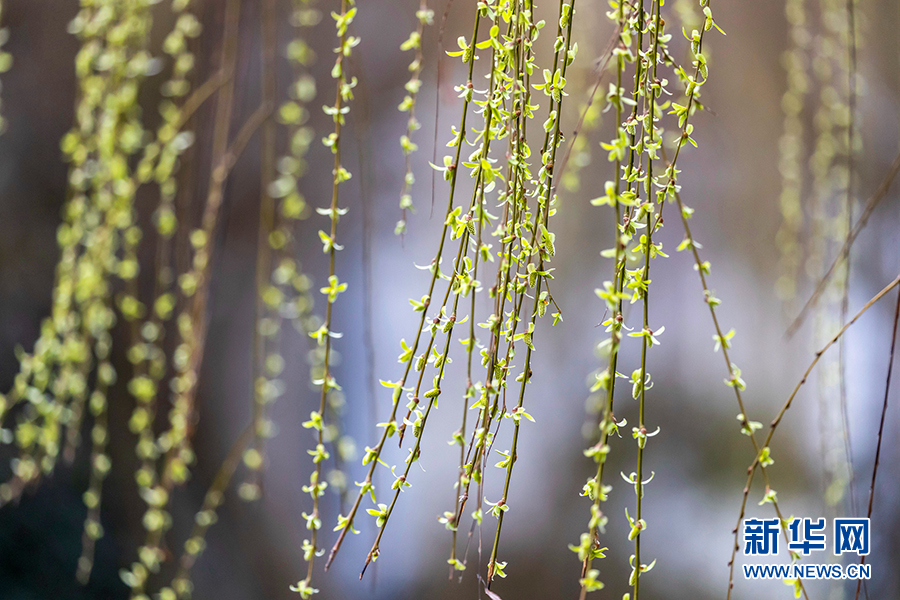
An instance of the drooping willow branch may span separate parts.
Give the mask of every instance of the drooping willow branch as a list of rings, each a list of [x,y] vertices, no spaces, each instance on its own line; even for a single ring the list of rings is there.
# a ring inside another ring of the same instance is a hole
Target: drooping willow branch
[[[900,275],[870,300],[819,350],[815,354],[814,358],[780,410],[771,423],[761,451],[757,455],[747,470],[748,474],[747,482],[744,489],[744,496],[738,524],[743,517],[748,491],[752,483],[757,467],[760,467],[765,477],[765,467],[773,462],[767,449],[771,446],[771,441],[778,426],[789,409],[798,393],[821,358],[831,346],[838,342],[845,332],[867,311],[891,290],[900,284]],[[767,483],[766,500],[774,503],[774,491],[769,488]],[[729,586],[729,598],[733,583],[730,579]],[[779,515],[784,530],[784,519]],[[732,554],[732,572],[734,557],[735,549]]]
[[[131,350],[137,360],[128,389],[136,402],[128,426],[138,437],[136,452],[141,464],[136,475],[140,496],[147,505],[144,522],[148,529],[167,527],[165,515],[158,510],[166,493],[158,487],[158,459],[160,454],[155,433],[160,386],[170,364],[164,346],[168,326],[176,307],[176,296],[171,275],[172,241],[178,228],[175,204],[179,158],[191,144],[195,135],[187,127],[192,116],[214,92],[231,79],[233,72],[221,70],[192,93],[189,77],[195,59],[188,42],[200,35],[200,23],[188,10],[189,2],[173,2],[172,8],[176,16],[176,24],[162,45],[172,59],[172,74],[162,87],[163,95],[168,98],[159,108],[164,120],[157,133],[158,142],[149,146],[137,171],[140,180],[151,179],[159,186],[159,204],[154,214],[157,237],[156,248],[156,273],[150,314],[140,329],[141,341],[135,340]],[[140,563],[149,570],[158,570],[160,558],[151,545],[146,545],[138,551]],[[144,579],[143,572],[135,566],[132,570],[134,585]],[[178,99],[187,96],[180,108],[176,103]]]
[[[157,443],[164,456],[160,482],[150,500],[144,523],[150,523],[146,542],[140,550],[142,562],[150,561],[150,567],[136,562],[127,578],[134,597],[142,593],[148,570],[157,570],[164,557],[161,545],[171,520],[167,513],[171,489],[187,480],[193,456],[190,440],[193,432],[194,404],[198,374],[204,351],[208,324],[208,301],[212,259],[219,212],[224,196],[224,187],[230,173],[251,138],[272,112],[274,106],[264,103],[249,117],[230,141],[229,132],[233,107],[234,84],[232,79],[230,84],[222,86],[218,93],[212,149],[212,169],[200,228],[190,234],[193,256],[190,270],[179,277],[179,285],[185,305],[177,319],[179,342],[174,355],[175,377],[173,381],[173,405],[169,415],[169,427],[160,437]],[[240,0],[230,0],[225,7],[225,24],[220,72],[233,72],[237,51],[237,34],[240,18]]]
[[[340,282],[336,274],[336,253],[343,248],[336,243],[337,226],[340,216],[348,211],[339,207],[339,185],[351,178],[341,161],[341,139],[342,129],[357,80],[348,78],[348,63],[352,50],[359,42],[359,38],[348,35],[348,29],[357,13],[354,0],[341,0],[341,13],[333,13],[338,41],[337,56],[331,75],[336,82],[335,104],[324,108],[325,113],[333,117],[334,131],[323,141],[334,156],[333,178],[331,203],[328,209],[316,209],[320,214],[330,219],[330,232],[318,231],[324,251],[329,257],[329,272],[328,285],[320,290],[327,298],[326,313],[323,325],[315,332],[310,333],[323,349],[323,367],[320,382],[321,390],[319,410],[311,414],[311,419],[303,426],[316,430],[317,442],[315,449],[309,451],[315,465],[309,484],[303,488],[313,499],[312,513],[303,513],[311,537],[303,542],[304,558],[308,564],[306,578],[290,588],[307,599],[317,592],[311,585],[315,557],[321,552],[318,546],[318,532],[322,523],[319,513],[319,503],[327,484],[322,477],[322,462],[330,457],[324,445],[324,418],[328,396],[333,390],[341,391],[331,371],[331,340],[341,335],[332,331],[333,305],[339,294],[347,289],[347,284]]]
[[[441,313],[447,319],[436,318],[432,320],[430,339],[424,353],[418,357],[415,368],[419,373],[406,417],[398,429],[401,447],[407,425],[412,425],[415,442],[406,463],[403,474],[397,477],[392,487],[394,492],[390,505],[368,510],[379,519],[379,531],[362,572],[378,556],[380,541],[401,492],[410,485],[408,481],[409,471],[420,455],[420,448],[428,418],[440,395],[446,366],[450,362],[449,355],[453,329],[459,320],[457,313],[460,297],[476,293],[477,256],[474,265],[467,255],[470,243],[475,235],[475,229],[481,230],[486,216],[484,210],[485,181],[494,178],[494,172],[488,161],[491,140],[496,136],[495,78],[498,60],[498,53],[495,47],[492,52],[490,82],[484,109],[484,128],[481,133],[481,147],[464,165],[473,169],[473,175],[476,179],[471,201],[464,214],[459,206],[451,213],[454,223],[451,239],[459,239],[459,246],[452,273],[442,302]],[[423,395],[428,402],[424,413],[418,408],[426,367],[431,360],[438,371],[434,379],[434,387]],[[435,344],[438,332],[446,334],[442,353],[436,350]],[[452,309],[446,310],[451,292],[453,296]],[[471,223],[477,219],[477,224]]]
[[[800,389],[805,383],[808,377],[824,353],[841,338],[846,331],[866,312],[895,287],[900,286],[900,276],[898,276],[873,297],[816,353],[814,359],[807,368],[804,374],[771,424],[766,439],[766,446],[768,446],[775,430],[789,408]],[[759,458],[753,464],[752,468],[756,468],[759,463]]]
[[[702,52],[704,34],[714,27],[721,32],[712,15],[708,0],[701,2],[705,19],[704,25],[700,31],[694,30],[690,36],[694,73],[692,77],[687,77],[680,68],[682,79],[687,82],[687,102],[685,106],[673,104],[672,112],[678,116],[681,133],[677,141],[675,153],[666,170],[667,182],[658,194],[660,201],[660,213],[656,224],[661,223],[662,217],[663,199],[675,197],[687,237],[677,249],[682,250],[690,246],[695,259],[695,268],[698,272],[704,289],[706,302],[710,308],[716,330],[716,349],[722,347],[730,377],[725,383],[734,388],[741,412],[738,417],[742,427],[742,432],[750,437],[757,458],[763,457],[770,462],[767,449],[760,449],[754,435],[756,423],[748,420],[739,391],[744,385],[739,371],[731,362],[726,353],[733,331],[723,335],[717,321],[714,310],[719,301],[711,296],[704,277],[709,271],[709,263],[700,261],[697,244],[690,232],[687,220],[693,212],[682,204],[678,190],[676,164],[682,148],[689,142],[696,147],[691,135],[693,127],[689,122],[689,117],[699,106],[699,88],[708,80],[708,63]],[[787,533],[783,517],[778,506],[774,490],[770,488],[764,464],[763,473],[767,486],[764,502],[772,503],[782,525],[782,532],[787,540]],[[643,527],[639,520],[632,524],[632,535],[639,536]],[[799,578],[795,583],[805,596],[806,591]],[[639,572],[644,566],[635,561],[634,569]],[[749,491],[749,483],[744,492],[744,505]],[[728,594],[730,598],[732,584],[730,576]],[[734,555],[729,567],[733,574]],[[661,150],[665,160],[665,148],[661,146]],[[646,381],[639,381],[642,388]],[[641,485],[638,478],[635,487]],[[636,535],[633,528],[639,529]]]
[[[737,417],[741,424],[741,432],[749,437],[756,456],[761,459],[761,465],[766,485],[766,493],[764,501],[772,504],[780,520],[783,534],[787,540],[787,532],[775,494],[769,483],[766,467],[774,462],[767,444],[760,447],[755,436],[755,430],[762,426],[757,422],[751,421],[747,415],[741,392],[746,386],[739,368],[730,360],[729,351],[734,330],[724,334],[715,309],[722,302],[715,297],[707,284],[706,277],[710,269],[709,264],[701,260],[699,253],[699,244],[695,241],[688,220],[694,212],[682,202],[680,194],[676,191],[674,196],[678,206],[685,232],[685,240],[681,246],[691,249],[695,264],[703,289],[704,301],[708,306],[715,331],[716,349],[721,348],[729,377],[725,381],[726,385],[733,388],[740,413]],[[728,596],[730,597],[733,581],[734,566],[738,545],[738,534],[740,523],[743,519],[752,479],[743,488],[742,504],[737,526],[731,531],[735,537],[729,564],[729,579]],[[806,591],[799,579],[798,584],[805,596]]]
[[[622,325],[622,307],[624,278],[620,277],[620,266],[627,241],[620,236],[621,207],[619,201],[621,180],[620,173],[624,148],[617,148],[611,155],[614,159],[615,178],[613,185],[613,202],[615,211],[613,280],[607,283],[606,298],[607,310],[613,310],[613,315],[608,328],[611,332],[609,365],[605,377],[601,375],[592,388],[592,392],[604,389],[607,393],[600,426],[601,436],[597,445],[584,453],[597,462],[597,471],[594,479],[586,484],[584,492],[592,501],[588,532],[582,534],[579,545],[569,547],[577,553],[582,563],[580,600],[584,600],[588,592],[603,589],[603,583],[598,580],[599,570],[591,569],[593,558],[603,558],[606,548],[600,548],[599,531],[605,528],[606,518],[600,510],[600,503],[606,499],[608,490],[603,484],[603,472],[609,450],[608,442],[610,434],[616,432],[613,405],[616,365]],[[616,140],[625,140],[625,132],[622,126],[623,102],[622,80],[626,61],[635,60],[630,50],[631,31],[629,14],[625,12],[626,2],[620,0],[611,15],[616,21],[616,82],[608,95],[608,102],[615,108]],[[598,289],[597,294],[604,298],[603,293]],[[598,75],[597,87],[601,81]]]
[[[75,67],[79,86],[74,128],[64,137],[62,146],[70,164],[69,195],[58,237],[60,252],[51,317],[45,320],[33,354],[19,353],[20,371],[10,392],[0,403],[0,419],[17,412],[16,440],[19,457],[13,461],[13,480],[0,486],[0,504],[16,498],[26,486],[53,472],[61,448],[66,461],[74,458],[86,402],[93,418],[90,483],[84,498],[88,511],[84,527],[82,555],[78,562],[78,578],[85,582],[91,573],[94,542],[103,535],[99,517],[103,481],[111,465],[107,447],[107,390],[117,377],[110,360],[112,341],[110,333],[116,319],[112,288],[117,279],[125,282],[126,292],[117,296],[118,312],[127,320],[136,319],[144,309],[130,291],[138,271],[134,250],[141,235],[134,209],[135,183],[130,162],[142,147],[142,128],[137,100],[142,82],[151,68],[147,46],[152,22],[148,2],[126,3],[110,0],[102,6],[86,1],[68,29],[82,42]],[[8,64],[10,58],[0,55],[0,62]],[[29,403],[19,409],[22,399]]]
[[[511,478],[517,455],[521,418],[532,420],[524,408],[526,386],[532,377],[531,360],[534,349],[534,333],[537,317],[543,315],[549,302],[549,292],[543,293],[541,289],[544,280],[553,278],[544,265],[555,253],[553,234],[549,232],[549,219],[555,199],[553,182],[557,151],[562,141],[561,126],[563,100],[565,96],[566,70],[574,59],[578,48],[572,44],[572,24],[575,17],[575,4],[573,0],[566,4],[561,0],[559,12],[558,27],[552,73],[548,70],[544,71],[544,84],[535,85],[550,97],[550,123],[553,130],[551,139],[546,138],[542,150],[542,167],[539,172],[535,194],[539,199],[532,236],[532,246],[536,246],[537,266],[526,271],[537,275],[529,278],[529,284],[533,289],[534,300],[527,332],[520,334],[527,347],[525,362],[521,376],[518,402],[516,408],[508,414],[513,420],[514,428],[511,448],[502,467],[506,472],[502,496],[493,506],[492,513],[498,518],[493,546],[487,569],[487,587],[490,588],[494,575],[505,576],[503,570],[507,563],[498,561],[499,544],[504,517],[509,508],[508,500]]]
[[[494,299],[494,312],[487,324],[491,332],[491,340],[488,352],[488,374],[496,361],[498,346],[497,316],[503,314],[505,302],[508,298],[507,284],[510,276],[511,253],[519,221],[523,186],[522,175],[527,164],[526,121],[522,110],[529,105],[530,83],[527,66],[531,62],[533,36],[537,35],[529,12],[525,12],[523,3],[514,3],[505,38],[513,41],[506,54],[493,54],[495,65],[491,76],[492,84],[498,80],[499,104],[495,99],[491,108],[491,113],[506,114],[505,127],[510,132],[507,147],[508,163],[506,173],[506,188],[499,196],[504,213],[497,230],[502,237],[495,285],[490,292]],[[472,379],[472,361],[477,342],[475,334],[475,296],[477,288],[472,289],[469,338],[465,342],[467,354],[467,371],[461,427],[453,435],[451,443],[460,446],[460,455],[457,480],[454,489],[454,510],[445,512],[439,520],[451,531],[450,576],[465,569],[465,560],[459,561],[457,554],[457,542],[459,520],[468,497],[468,488],[473,476],[472,468],[477,462],[466,463],[471,454],[472,444],[466,445],[466,429],[470,400],[480,395],[479,384]],[[473,277],[477,276],[478,259],[493,260],[481,242],[487,207],[483,197],[478,212],[478,246]],[[474,477],[479,483],[478,499],[482,498],[483,479],[478,475],[484,471],[481,460]],[[472,439],[483,437],[486,442],[490,437],[483,426],[473,430]],[[481,500],[474,514],[473,527],[481,521]],[[489,390],[491,376],[487,376],[484,389]],[[498,72],[510,70],[508,75],[500,77]],[[484,400],[479,400],[473,407],[480,406]]]
[[[738,416],[742,433],[749,437],[754,450],[754,456],[763,459],[762,469],[766,484],[766,494],[763,502],[772,504],[780,520],[783,534],[787,540],[788,535],[775,493],[771,488],[765,467],[773,462],[766,443],[762,449],[755,438],[755,430],[761,426],[747,417],[741,392],[746,387],[738,367],[732,362],[728,354],[734,331],[723,333],[714,310],[721,302],[713,296],[706,282],[706,277],[710,271],[710,263],[700,260],[699,245],[692,235],[688,221],[694,212],[682,202],[679,192],[680,186],[676,184],[678,171],[676,167],[681,148],[690,141],[691,127],[688,118],[697,103],[696,98],[699,94],[699,86],[706,82],[707,68],[702,53],[703,33],[714,27],[718,28],[713,19],[707,3],[704,12],[706,21],[701,33],[694,31],[691,37],[695,71],[694,76],[688,80],[688,100],[686,106],[675,105],[673,110],[679,117],[681,133],[674,157],[667,169],[668,182],[663,187],[665,196],[676,201],[685,232],[685,238],[678,248],[679,252],[690,247],[704,293],[704,299],[710,311],[716,333],[714,337],[716,350],[722,349],[729,377],[725,383],[734,390],[740,412]],[[733,581],[734,560],[737,547],[736,537],[729,567],[730,571],[728,595],[730,597]],[[743,492],[742,506],[739,523],[743,516],[750,487],[749,481]],[[805,596],[807,594],[802,582],[798,579],[796,584]],[[663,159],[667,160],[665,148],[661,147]],[[737,536],[737,526],[734,531]]]
[[[489,432],[489,422],[485,424],[486,413],[499,346],[498,316],[503,315],[505,303],[509,298],[510,263],[517,262],[516,274],[520,272],[521,262],[515,261],[511,254],[520,223],[523,206],[524,190],[523,174],[527,173],[528,155],[525,111],[530,105],[530,79],[528,66],[532,60],[532,43],[537,34],[531,14],[521,2],[512,7],[513,14],[508,20],[506,38],[514,41],[510,52],[493,55],[494,67],[491,77],[492,85],[498,80],[499,103],[495,99],[491,112],[498,114],[507,112],[506,128],[509,132],[507,177],[506,190],[498,196],[505,211],[496,233],[502,236],[496,279],[490,294],[494,297],[494,312],[484,325],[492,332],[487,357],[482,351],[482,364],[487,360],[488,372],[483,387],[472,381],[471,362],[476,339],[474,335],[474,290],[470,316],[470,337],[466,343],[467,355],[467,377],[463,405],[462,427],[454,433],[452,442],[460,446],[459,473],[455,487],[454,510],[446,512],[440,520],[451,532],[450,575],[465,568],[465,560],[460,561],[456,555],[458,526],[468,495],[469,485],[473,478],[478,482],[478,507],[473,514],[473,528],[482,518],[481,507],[484,461],[474,459],[469,462],[475,440],[486,445],[492,438]],[[488,396],[479,399],[472,408],[478,407],[483,411],[480,419],[482,426],[474,429],[467,451],[465,430],[470,399],[481,396],[486,391]],[[484,226],[485,204],[482,200],[479,218],[479,237]],[[479,253],[487,259],[491,258],[479,239]],[[513,341],[509,335],[507,358],[513,353]],[[504,387],[506,371],[502,369],[499,387]],[[514,313],[518,315],[522,304],[518,300]],[[500,72],[508,70],[512,66],[510,75],[501,76]],[[508,328],[514,332],[518,322],[517,317],[513,326]],[[496,400],[490,414],[496,414]]]
[[[882,446],[883,435],[891,382],[898,330],[898,322],[900,322],[900,292],[898,292],[898,299],[896,304],[893,322],[891,343],[888,358],[888,367],[885,385],[885,391],[877,436],[876,449],[870,486],[866,517],[871,519],[878,471]],[[863,580],[859,579],[857,585],[854,600],[859,600],[860,590]],[[860,565],[865,564],[866,556],[862,555],[860,559]]]
[[[645,424],[645,394],[650,385],[650,378],[647,368],[647,352],[650,347],[658,343],[655,336],[662,332],[663,327],[654,332],[650,327],[649,308],[650,286],[650,260],[662,252],[653,243],[653,231],[662,225],[659,219],[653,222],[653,205],[650,196],[638,212],[637,218],[639,222],[642,213],[646,213],[646,235],[641,237],[639,249],[644,255],[644,265],[640,280],[642,286],[637,288],[641,296],[643,308],[643,327],[640,333],[641,341],[641,363],[638,383],[640,392],[638,426],[633,431],[633,436],[637,441],[638,450],[636,472],[631,480],[635,487],[636,503],[636,512],[633,522],[629,519],[632,530],[630,536],[635,540],[635,549],[632,561],[632,574],[630,579],[633,586],[634,600],[639,599],[641,573],[648,571],[654,566],[655,560],[647,565],[641,562],[641,537],[647,523],[642,517],[643,486],[652,479],[652,475],[646,482],[643,478],[643,453],[647,438],[659,432],[648,433]],[[654,182],[653,171],[656,126],[655,121],[656,97],[662,91],[657,76],[661,21],[661,0],[654,0],[653,44],[648,59],[651,63],[652,79],[647,76],[643,97],[646,111],[649,107],[649,117],[642,128],[649,131],[647,166],[647,177],[646,192],[648,196],[652,194],[651,186]],[[658,198],[660,205],[665,198],[665,192],[661,192]]]
[[[354,502],[346,516],[342,515],[338,518],[339,535],[324,566],[327,570],[338,552],[348,531],[352,530],[355,518],[364,496],[370,494],[374,498],[373,474],[381,458],[381,454],[388,437],[398,431],[396,420],[398,408],[406,380],[410,373],[426,319],[437,279],[440,274],[440,265],[449,225],[450,216],[453,209],[457,175],[461,149],[465,140],[466,122],[469,107],[472,97],[472,77],[479,23],[481,15],[480,9],[476,14],[472,44],[466,47],[464,59],[468,66],[468,81],[463,92],[464,101],[460,126],[452,143],[456,149],[454,159],[445,161],[445,179],[449,181],[450,186],[446,213],[437,252],[430,266],[431,276],[428,290],[421,301],[413,304],[414,309],[422,313],[412,347],[405,349],[400,361],[405,363],[404,374],[398,382],[381,382],[392,390],[392,408],[388,421],[381,425],[383,429],[379,442],[374,448],[366,447],[362,464],[370,466]]]
[[[395,234],[400,235],[405,234],[407,223],[407,212],[413,209],[413,204],[411,191],[415,180],[412,169],[411,155],[419,148],[412,140],[412,134],[420,128],[420,124],[415,115],[416,105],[422,82],[420,78],[423,67],[422,37],[426,25],[433,25],[434,11],[428,8],[427,0],[421,0],[416,14],[417,28],[399,48],[404,51],[414,50],[414,58],[409,67],[411,75],[409,80],[404,87],[407,93],[399,106],[399,110],[408,114],[406,130],[400,141],[401,148],[405,159],[405,170],[400,200],[401,218],[395,226]]]
[[[781,59],[786,74],[787,88],[782,96],[781,103],[784,114],[781,136],[779,140],[779,172],[781,176],[781,191],[779,200],[782,222],[776,235],[775,241],[780,253],[779,268],[779,278],[776,284],[776,291],[786,308],[794,302],[797,294],[798,274],[803,257],[803,251],[800,239],[804,218],[802,202],[804,190],[803,162],[805,145],[803,111],[810,84],[807,72],[809,32],[807,22],[806,0],[790,0],[785,3],[784,12],[789,25],[789,47]]]

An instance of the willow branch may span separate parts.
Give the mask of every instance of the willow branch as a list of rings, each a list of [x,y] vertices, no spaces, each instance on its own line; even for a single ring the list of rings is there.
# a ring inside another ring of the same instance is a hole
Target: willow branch
[[[875,457],[869,495],[867,514],[867,518],[871,518],[872,513],[876,481],[880,458],[885,420],[888,404],[889,394],[897,339],[898,321],[900,321],[900,292],[898,296],[893,323],[893,331],[891,343],[883,404],[878,432]],[[863,579],[858,579],[855,600],[859,600],[860,590]],[[866,555],[862,555],[860,565],[865,564]]]

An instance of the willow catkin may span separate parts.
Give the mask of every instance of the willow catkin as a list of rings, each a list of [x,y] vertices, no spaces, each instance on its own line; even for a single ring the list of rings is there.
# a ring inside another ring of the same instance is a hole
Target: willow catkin
[[[789,24],[789,47],[782,56],[782,62],[787,78],[787,88],[782,97],[781,103],[784,114],[782,135],[779,141],[779,170],[782,181],[780,200],[782,220],[776,239],[780,254],[780,274],[776,286],[776,290],[785,307],[791,307],[797,293],[799,271],[803,261],[804,253],[800,237],[804,220],[803,206],[804,184],[804,109],[810,85],[808,74],[810,59],[809,51],[811,40],[805,7],[805,0],[791,0],[785,4],[785,14]]]

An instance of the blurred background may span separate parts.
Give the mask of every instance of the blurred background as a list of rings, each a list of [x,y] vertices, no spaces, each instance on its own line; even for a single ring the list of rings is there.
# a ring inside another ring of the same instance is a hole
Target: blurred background
[[[709,283],[723,303],[717,312],[725,329],[736,328],[732,358],[744,371],[749,417],[768,424],[813,357],[812,320],[791,340],[783,334],[790,319],[774,290],[779,271],[781,102],[787,83],[781,57],[790,44],[783,1],[716,2],[715,17],[728,36],[709,34],[710,78],[702,96],[709,109],[693,118],[699,149],[687,148],[679,162],[684,201],[697,210],[691,226],[713,268]],[[405,115],[398,111],[411,55],[398,49],[415,27],[416,1],[361,0],[353,33],[363,38],[352,59],[360,83],[351,112],[344,156],[353,179],[341,189],[349,214],[340,221],[338,274],[351,285],[334,309],[341,361],[336,371],[347,398],[345,425],[360,449],[374,443],[372,412],[384,419],[391,395],[381,387],[372,401],[366,378],[397,380],[399,338],[414,336],[417,318],[406,301],[423,295],[429,274],[414,267],[432,260],[446,188],[438,176],[435,217],[431,218],[431,160],[436,101],[440,103],[438,163],[460,108],[452,87],[465,79],[458,61],[444,57],[440,88],[435,85],[438,25],[427,28],[415,165],[414,212],[404,239],[394,235],[404,168],[398,140],[405,128]],[[667,328],[649,360],[655,386],[648,395],[647,424],[662,430],[646,447],[644,468],[656,477],[645,489],[643,556],[658,563],[641,581],[646,597],[705,599],[725,597],[732,536],[752,449],[737,425],[733,392],[723,384],[724,364],[713,352],[712,326],[690,255],[673,252],[684,232],[673,217],[658,236],[671,256],[653,263],[652,326]],[[556,328],[538,327],[533,380],[525,405],[539,424],[524,423],[500,552],[509,576],[492,587],[504,600],[576,597],[581,564],[568,548],[586,528],[590,503],[578,494],[595,467],[583,454],[589,377],[601,364],[594,348],[603,337],[604,306],[594,293],[612,270],[600,252],[611,245],[609,210],[590,206],[613,171],[597,142],[608,139],[613,113],[606,113],[594,131],[583,134],[594,156],[578,155],[580,185],[560,190],[553,292],[565,319]],[[73,60],[79,44],[65,29],[78,8],[75,0],[5,0],[3,16],[15,65],[2,79],[2,111],[8,125],[0,140],[0,389],[7,390],[18,368],[13,348],[31,348],[49,310],[57,253],[55,233],[66,196],[66,172],[58,141],[71,125],[75,93]],[[113,470],[105,483],[102,538],[91,582],[81,587],[74,579],[85,509],[80,499],[89,475],[86,452],[15,505],[0,509],[0,599],[127,598],[118,571],[136,561],[144,506],[134,486],[134,440],[127,428],[131,398],[119,388],[110,396]],[[287,343],[287,392],[272,408],[279,432],[270,445],[263,500],[245,504],[231,490],[194,574],[196,599],[291,599],[288,587],[306,574],[301,550],[309,499],[300,487],[309,480],[311,435],[299,426],[319,402],[308,382],[308,341],[294,334]],[[174,496],[171,547],[179,547],[222,459],[249,419],[259,161],[258,139],[253,141],[229,180],[213,279],[210,331],[199,391],[198,459],[192,481]],[[485,518],[483,568],[479,566],[477,529],[468,548],[468,568],[461,582],[448,581],[449,534],[436,518],[452,506],[458,453],[446,443],[458,425],[462,405],[460,380],[451,376],[424,441],[422,458],[381,545],[381,557],[362,583],[357,578],[374,533],[367,515],[327,575],[319,559],[314,582],[322,598],[474,598],[493,538],[494,520]],[[860,152],[856,165],[860,202],[879,186],[900,145],[900,7],[894,0],[859,0]],[[824,500],[829,443],[822,440],[822,382],[811,380],[796,399],[774,441],[771,474],[785,516],[849,516],[848,500],[829,508]],[[856,505],[866,507],[884,389],[894,292],[856,323],[847,336],[849,418]],[[873,515],[870,598],[900,598],[900,438],[900,406],[892,393]],[[898,189],[896,184],[853,248],[850,314],[896,276],[900,265]],[[627,590],[630,553],[625,508],[634,505],[634,490],[617,475],[634,471],[635,445],[628,435],[611,443],[606,560],[594,562],[607,586],[597,598],[620,598]],[[562,129],[571,133],[595,77],[591,67],[612,35],[605,1],[580,3],[575,36],[580,46]],[[251,114],[258,103],[258,2],[243,3],[237,124]],[[312,30],[319,95],[310,110],[317,133],[329,130],[331,121],[317,107],[330,101],[333,28],[327,23]],[[223,3],[207,0],[196,8],[205,30],[198,43],[198,82],[215,70]],[[330,202],[331,153],[316,142],[302,191],[314,208]],[[303,224],[301,261],[318,288],[328,274],[317,233],[325,218],[314,215]],[[364,348],[363,241],[366,220],[371,243],[374,372],[368,373]],[[448,48],[471,29],[472,2],[458,0],[448,9],[444,39]],[[734,598],[792,597],[782,582],[747,582],[736,576]],[[812,599],[852,597],[855,588],[812,581],[807,588]],[[195,168],[202,172],[211,114],[198,118]],[[338,499],[325,495],[325,543],[330,547]],[[751,492],[748,516],[771,516],[760,486]],[[638,406],[625,393],[617,403],[616,416],[636,423]],[[279,30],[282,48],[292,33],[285,1]],[[634,365],[639,345],[625,340],[622,361]],[[278,83],[283,94],[293,75],[283,60]],[[487,480],[486,497],[497,499],[500,476]],[[495,448],[508,449],[511,428],[504,426]],[[554,7],[541,2],[538,12],[552,24]],[[445,0],[429,0],[439,24]],[[145,101],[152,107],[156,79],[149,79]],[[813,111],[807,111],[807,143],[813,141]],[[350,478],[362,479],[359,461],[352,462]],[[798,299],[810,293],[809,278],[803,278]],[[159,10],[159,30],[165,30],[167,10]],[[829,549],[810,562],[831,561]],[[321,1],[324,16],[336,7]]]

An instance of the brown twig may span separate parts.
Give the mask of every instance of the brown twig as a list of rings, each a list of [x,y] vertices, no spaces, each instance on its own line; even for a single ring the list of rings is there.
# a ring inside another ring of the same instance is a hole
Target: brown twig
[[[617,43],[620,39],[621,29],[621,25],[617,25],[611,35],[603,52],[598,60],[596,69],[597,75],[595,83],[588,97],[588,100],[580,117],[577,125],[573,132],[572,138],[567,147],[559,168],[556,172],[558,182],[563,176],[573,147],[577,138],[580,133],[587,114],[593,104],[596,94],[602,82],[608,63],[613,55],[613,51]]]
[[[900,170],[900,155],[899,153],[879,187],[867,201],[863,212],[853,229],[849,232],[846,240],[836,258],[817,285],[815,290],[786,332],[787,337],[792,337],[803,323],[809,312],[816,304],[824,291],[828,282],[839,264],[848,257],[850,249],[858,235],[866,225],[868,220],[875,209],[887,194],[893,181]]]
[[[887,410],[897,337],[898,323],[900,320],[900,293],[898,293],[898,298],[895,310],[893,325],[893,330],[890,350],[883,405],[880,419],[873,470],[870,488],[867,512],[867,518],[871,518],[872,513],[876,481],[880,458],[885,420]],[[858,579],[855,600],[859,600],[860,591],[863,580]],[[860,558],[860,565],[865,564],[866,555]]]

